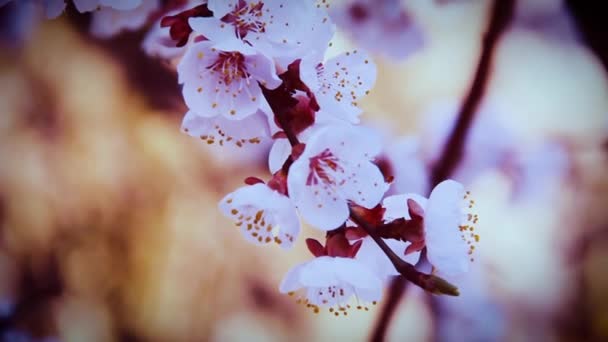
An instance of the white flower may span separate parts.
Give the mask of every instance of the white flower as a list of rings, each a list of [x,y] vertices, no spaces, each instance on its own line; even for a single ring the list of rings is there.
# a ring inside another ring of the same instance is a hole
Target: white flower
[[[245,54],[233,51],[223,51],[213,48],[211,42],[204,41],[190,45],[178,66],[178,81],[183,84],[183,96],[188,107],[193,111],[202,116],[211,117],[222,115],[227,118],[236,120],[244,118],[257,112],[261,105],[262,97],[261,89],[258,82],[271,89],[276,88],[281,82],[277,75],[272,61],[261,54]]]
[[[291,166],[287,182],[289,194],[304,219],[310,224],[319,229],[326,230],[334,229],[344,223],[349,216],[348,201],[352,201],[357,204],[366,208],[372,208],[378,204],[388,187],[379,169],[371,161],[381,150],[380,138],[367,128],[347,125],[331,125],[319,129],[309,140],[302,154]]]
[[[374,240],[369,236],[362,239],[362,244],[355,258],[372,270],[382,279],[385,280],[392,276],[396,276],[400,274],[395,268],[390,260]],[[390,249],[402,259],[411,264],[416,264],[420,256],[420,252],[416,252],[405,254],[406,249],[412,243],[408,242],[405,242],[394,239],[383,239]]]
[[[361,51],[355,50],[351,52],[343,53],[326,61],[322,64],[315,55],[308,55],[302,59],[300,66],[300,78],[314,94],[321,109],[347,122],[356,123],[360,122],[358,116],[362,111],[358,106],[359,100],[369,92],[376,80],[376,66],[368,55]]]
[[[472,254],[479,239],[479,235],[475,231],[475,226],[478,221],[478,215],[473,213],[474,201],[470,198],[470,194],[464,190],[463,185],[453,180],[446,180],[436,186],[433,190],[428,200],[421,196],[412,194],[392,196],[387,197],[382,204],[386,208],[385,217],[391,219],[402,217],[408,218],[406,201],[409,197],[419,204],[424,210],[424,220],[425,242],[427,250],[427,257],[429,261],[439,273],[451,276],[461,274],[468,270],[470,261],[473,261]]]
[[[150,14],[157,10],[160,6],[160,0],[142,0],[140,4],[136,7],[131,9],[118,9],[114,7],[102,7],[93,13],[92,21],[90,30],[93,35],[100,38],[109,38],[119,33],[124,30],[135,30],[143,27],[146,23]]]
[[[193,18],[188,21],[195,32],[201,34],[214,43],[217,49],[235,49],[241,52],[247,52],[253,49],[264,53],[274,58],[285,58],[285,63],[280,63],[284,67],[294,59],[306,52],[317,51],[323,54],[334,32],[334,28],[325,9],[315,5],[314,1],[308,0],[291,1],[287,0],[210,0],[207,7],[213,12],[214,16],[209,18]]]
[[[351,297],[356,297],[357,309],[362,309],[366,303],[375,303],[382,297],[382,280],[372,271],[355,259],[339,257],[321,256],[304,263],[295,266],[286,274],[280,285],[280,292],[292,295],[297,291],[302,290],[304,299],[297,299],[308,307],[313,309],[315,313],[319,313],[319,307],[326,307],[337,316],[341,312],[345,315],[350,307]]]
[[[289,198],[271,189],[265,184],[260,183],[240,188],[224,197],[219,204],[219,208],[225,216],[234,220],[247,240],[256,244],[265,244],[274,242],[286,249],[290,248],[299,234],[300,224],[296,211]]]
[[[344,29],[349,37],[362,47],[373,53],[379,53],[396,60],[404,59],[422,47],[424,43],[424,38],[420,29],[414,22],[403,6],[400,0],[352,0],[330,12],[331,16],[340,27]]]

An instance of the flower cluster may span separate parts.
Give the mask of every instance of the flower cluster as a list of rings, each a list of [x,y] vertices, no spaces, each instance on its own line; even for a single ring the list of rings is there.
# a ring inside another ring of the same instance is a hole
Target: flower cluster
[[[186,134],[232,153],[235,149],[247,151],[261,144],[272,145],[268,158],[270,176],[267,181],[253,177],[247,178],[244,186],[225,196],[218,205],[222,214],[231,219],[247,241],[257,245],[276,243],[284,249],[290,249],[300,237],[301,220],[326,234],[324,243],[310,238],[305,241],[314,258],[291,269],[280,284],[280,291],[297,297],[297,301],[318,313],[323,306],[336,316],[345,315],[352,308],[364,310],[381,299],[384,286],[392,277],[403,276],[429,292],[456,295],[458,290],[438,276],[450,277],[468,270],[479,237],[474,229],[479,217],[473,212],[474,202],[460,183],[448,180],[437,185],[427,197],[400,188],[404,175],[415,173],[419,162],[408,153],[397,159],[377,132],[360,124],[360,104],[376,82],[376,65],[364,50],[350,50],[328,58],[327,51],[336,30],[331,17],[344,21],[344,8],[353,20],[386,23],[389,41],[378,41],[381,47],[394,46],[407,47],[407,51],[388,51],[401,58],[418,46],[419,36],[410,34],[411,23],[396,1],[383,1],[380,7],[369,1],[351,1],[344,7],[331,10],[327,0],[197,0],[161,2],[157,0],[74,0],[73,5],[78,12],[93,12],[91,31],[97,37],[110,37],[124,30],[134,30],[156,21],[141,46],[150,56],[178,60],[177,75],[187,110],[181,128]],[[66,6],[64,1],[38,1],[49,17],[59,16]],[[413,267],[424,256],[433,267],[433,274],[424,274]],[[426,188],[426,182],[420,181],[419,193]],[[395,44],[392,39],[409,41]]]
[[[325,58],[335,30],[326,1],[248,0],[210,0],[205,3],[192,3],[169,12],[158,22],[163,30],[156,30],[144,47],[153,54],[167,58],[181,57],[177,66],[178,78],[188,110],[181,126],[184,132],[211,145],[245,150],[264,141],[273,141],[268,160],[271,175],[267,181],[253,177],[247,178],[244,186],[225,196],[219,203],[220,211],[234,223],[246,240],[257,245],[276,244],[287,250],[300,238],[301,220],[312,227],[326,232],[325,243],[309,238],[306,243],[314,258],[291,269],[280,284],[280,291],[297,297],[297,301],[318,312],[324,307],[336,316],[345,315],[351,307],[364,310],[381,299],[384,286],[392,277],[402,275],[433,293],[455,294],[452,288],[437,284],[448,284],[436,275],[450,276],[466,271],[479,238],[474,229],[479,217],[473,213],[474,203],[459,182],[446,181],[436,186],[428,199],[412,192],[387,196],[393,179],[383,170],[381,160],[388,152],[380,136],[374,131],[359,124],[361,112],[359,102],[372,90],[376,77],[376,68],[370,56],[363,50],[347,51],[331,58]],[[432,275],[424,274],[414,269],[423,249],[434,270]]]

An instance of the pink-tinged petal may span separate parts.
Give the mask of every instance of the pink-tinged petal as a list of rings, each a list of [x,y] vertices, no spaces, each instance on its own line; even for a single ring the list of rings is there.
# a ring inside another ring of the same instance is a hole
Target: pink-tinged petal
[[[357,260],[349,258],[334,258],[334,269],[339,280],[352,285],[357,288],[382,290],[382,281],[373,271]]]
[[[144,3],[149,0],[99,0],[99,4],[105,6],[111,7],[118,10],[130,10],[134,9],[142,4],[142,2]]]
[[[354,294],[358,299],[360,301],[366,303],[370,303],[379,301],[382,297],[382,288],[369,288],[371,289],[363,288],[357,288],[354,290]]]
[[[157,21],[148,32],[142,43],[142,48],[148,56],[166,59],[171,59],[179,57],[184,53],[185,49],[184,47],[176,47],[174,42],[170,36],[170,27],[161,27]]]
[[[330,285],[338,283],[338,279],[335,273],[336,269],[334,259],[336,258],[325,256],[315,258],[307,263],[305,267],[303,267],[300,273],[300,280],[303,285],[307,287],[326,287]]]
[[[389,187],[389,184],[385,183],[384,177],[376,165],[367,161],[361,161],[360,163],[351,165],[351,169],[345,172],[352,172],[349,179],[341,188],[341,193],[348,199],[363,207],[370,209],[378,204]]]
[[[224,197],[219,204],[220,211],[227,217],[234,220],[246,239],[250,242],[260,245],[275,242],[285,249],[290,248],[300,232],[299,221],[293,206],[288,198],[271,189],[266,184],[258,183],[253,185],[242,187]]]
[[[225,23],[214,17],[193,17],[195,18],[190,18],[188,22],[194,32],[202,35],[210,41],[215,49],[226,51],[238,51],[242,53],[251,54],[256,51],[237,38],[235,34],[234,27]]]
[[[269,154],[268,162],[269,164],[269,171],[273,174],[282,168],[283,165],[291,153],[291,146],[287,139],[282,138],[280,139],[275,139]]]
[[[279,86],[282,82],[277,75],[275,67],[273,61],[269,58],[261,54],[250,56],[246,59],[246,64],[247,70],[252,76],[264,86],[269,89],[274,89]]]
[[[206,142],[210,145],[217,144],[221,146],[235,146],[240,148],[259,144],[263,141],[270,138],[267,123],[264,113],[258,112],[241,120],[230,120],[220,116],[210,118],[199,115],[193,111],[189,111],[184,118],[182,124],[182,130],[191,136],[198,138]]]
[[[303,287],[303,286],[300,280],[300,275],[302,270],[306,263],[301,263],[291,268],[283,278],[279,286],[279,291],[282,293],[287,293],[295,291]]]
[[[77,10],[82,13],[91,11],[97,9],[100,4],[100,0],[73,0],[73,2]]]
[[[337,194],[324,188],[322,182],[315,185],[306,185],[308,180],[309,170],[309,162],[307,158],[300,157],[290,168],[287,182],[289,194],[304,220],[308,223],[316,228],[323,230],[331,230],[336,228],[345,222],[349,215],[349,211],[345,199],[339,198]]]
[[[360,99],[365,96],[374,85],[376,78],[376,66],[368,55],[361,51],[356,50],[339,55],[325,62],[323,72],[319,74],[319,79],[320,87],[314,91],[320,106],[328,110],[336,110],[336,115],[350,122],[355,123],[359,121],[358,116],[362,111],[358,106]]]
[[[337,154],[349,160],[370,160],[377,156],[382,150],[382,144],[380,136],[371,129],[361,126],[356,126],[345,124],[328,125],[313,131],[308,141],[305,153],[309,157],[320,153],[328,147]]]
[[[52,19],[56,18],[62,14],[64,10],[66,5],[64,0],[45,0],[45,14],[48,19]]]
[[[265,51],[274,57],[278,64],[283,68],[296,59],[306,54],[312,53],[322,58],[335,29],[325,9],[317,7],[314,1],[293,1],[271,0],[265,2],[264,8],[268,10],[268,14],[272,15],[271,20],[266,19],[265,33],[253,34],[249,41],[259,49]]]
[[[119,33],[124,30],[134,30],[138,29],[146,24],[150,14],[159,8],[160,4],[160,0],[145,0],[141,5],[135,8],[126,10],[122,10],[109,7],[103,7],[93,13],[93,17],[90,29],[91,35],[101,38],[109,38]]]
[[[399,275],[399,273],[389,259],[370,236],[364,238],[360,250],[359,250],[355,259],[366,265],[370,269],[374,271],[377,276],[384,280],[391,276]],[[404,256],[404,252],[410,244],[409,242],[405,242],[392,239],[384,239],[383,241],[388,245],[391,250],[405,261],[411,264],[415,264],[419,260],[420,252],[415,252]]]
[[[300,73],[300,78],[302,82],[307,85],[310,89],[315,90],[320,88],[319,77],[318,78],[317,68],[322,62],[323,56],[318,56],[314,54],[310,54],[305,55],[301,60],[299,69]]]
[[[454,275],[468,271],[469,265],[469,257],[467,253],[467,245],[465,240],[461,237],[461,233],[459,229],[463,218],[462,206],[465,193],[464,188],[461,184],[452,180],[446,180],[435,187],[430,196],[427,207],[425,209],[425,222],[427,253],[430,263],[443,273],[450,275]]]
[[[416,202],[424,209],[427,205],[428,200],[422,196],[415,194],[411,193],[409,194],[402,194],[398,195],[388,196],[383,200],[382,205],[385,209],[384,218],[383,216],[385,222],[389,222],[400,218],[411,219],[408,211],[407,200],[412,199]]]
[[[230,12],[234,10],[239,0],[208,0],[208,7],[213,13],[216,18],[220,19],[224,16]]]

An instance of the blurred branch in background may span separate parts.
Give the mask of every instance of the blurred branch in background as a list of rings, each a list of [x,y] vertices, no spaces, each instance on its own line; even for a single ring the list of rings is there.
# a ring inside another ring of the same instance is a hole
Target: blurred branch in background
[[[489,17],[487,31],[483,37],[479,61],[469,90],[464,100],[454,128],[450,135],[439,159],[432,169],[431,178],[431,189],[450,176],[461,158],[469,130],[474,120],[477,109],[484,95],[491,72],[492,62],[496,48],[501,36],[507,28],[513,16],[515,5],[515,0],[494,0]],[[372,334],[371,340],[375,342],[384,341],[388,327],[398,305],[405,291],[406,282],[403,277],[398,277],[393,280],[388,292],[382,311],[378,318],[377,324]]]

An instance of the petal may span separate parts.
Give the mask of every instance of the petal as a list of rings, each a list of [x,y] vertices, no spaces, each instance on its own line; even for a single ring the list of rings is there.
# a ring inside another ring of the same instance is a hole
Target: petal
[[[150,0],[100,0],[98,1],[101,5],[111,7],[118,10],[130,10],[134,9],[139,6],[144,2],[148,1]]]
[[[390,276],[399,275],[399,273],[386,255],[371,237],[364,238],[360,249],[355,259],[366,265],[369,269],[373,270],[383,280]],[[384,242],[388,245],[391,250],[405,261],[411,264],[415,264],[419,260],[420,252],[415,252],[404,256],[404,252],[410,244],[409,242],[405,242],[392,239],[384,239]]]
[[[373,86],[376,79],[376,66],[368,55],[361,51],[355,50],[337,56],[327,61],[324,65],[324,71],[320,79],[321,87],[317,93],[321,107],[331,107],[339,111],[337,114],[354,123],[358,122],[357,116],[361,111],[358,107],[361,98],[366,95]]]
[[[192,111],[189,111],[184,118],[182,124],[182,130],[193,137],[199,138],[205,141],[209,144],[217,143],[221,146],[234,146],[241,147],[253,144],[259,144],[263,141],[269,138],[269,131],[265,115],[260,112],[241,120],[229,120],[221,116],[211,118],[203,117]]]
[[[189,19],[188,23],[195,32],[201,34],[213,44],[214,48],[225,51],[238,51],[244,53],[254,53],[255,50],[245,44],[236,36],[234,26],[224,23],[215,17],[195,17]]]
[[[371,160],[381,152],[382,148],[382,141],[379,134],[368,128],[360,126],[355,126],[348,124],[337,124],[333,125],[328,125],[317,130],[311,131],[312,134],[308,140],[307,146],[303,156],[312,157],[322,152],[328,148],[337,155],[344,159],[353,160],[365,159]]]
[[[208,0],[208,7],[213,13],[215,18],[221,19],[225,15],[234,10],[239,0]]]
[[[178,57],[184,53],[185,49],[184,47],[176,47],[174,42],[170,37],[170,27],[160,27],[157,21],[148,32],[142,43],[142,47],[146,54],[153,57],[157,57],[165,59],[172,59]]]
[[[286,138],[277,138],[274,142],[270,151],[268,160],[270,172],[273,174],[280,170],[287,159],[291,153],[291,146]]]
[[[345,222],[349,215],[348,207],[345,199],[339,198],[336,193],[323,188],[321,183],[314,185],[307,185],[309,170],[309,160],[301,156],[290,168],[287,181],[289,194],[304,220],[308,223],[316,228],[323,230],[330,230],[338,227]]]
[[[365,303],[370,303],[375,301],[379,301],[382,297],[382,287],[378,287],[376,288],[355,288],[354,293],[360,301],[364,302]]]
[[[279,78],[276,72],[273,61],[269,58],[261,54],[256,54],[258,55],[247,56],[246,61],[247,72],[252,76],[264,86],[269,89],[274,89],[279,86],[282,82]]]
[[[281,282],[279,286],[279,291],[282,293],[286,293],[290,292],[295,291],[303,287],[303,286],[300,280],[301,271],[305,267],[306,263],[301,263],[291,268],[286,274]]]
[[[284,196],[281,196],[281,203],[277,203],[277,206],[281,206],[281,208],[276,209],[275,215],[276,215],[278,225],[277,242],[283,249],[290,249],[299,235],[300,229],[300,221],[295,209],[288,198]]]
[[[466,242],[462,239],[459,229],[462,219],[462,203],[464,195],[464,187],[459,183],[452,180],[446,180],[435,187],[430,196],[425,212],[425,221],[427,253],[428,259],[437,269],[446,274],[453,275],[464,272],[468,269],[469,261]]]
[[[334,258],[334,270],[339,280],[353,286],[353,287],[365,289],[382,289],[382,281],[373,271],[355,259],[345,258],[338,258]]]
[[[64,0],[46,0],[44,1],[45,7],[45,14],[48,19],[52,19],[56,18],[62,14],[64,10],[66,5]]]
[[[368,161],[361,161],[361,162],[352,166],[351,169],[345,172],[352,172],[347,182],[340,188],[340,192],[348,199],[353,201],[357,204],[369,209],[372,208],[378,204],[389,187],[389,184],[385,183],[384,177],[378,167],[374,164]]]
[[[195,43],[189,46],[184,56],[181,60],[177,67],[178,77],[178,81],[181,85],[186,82],[192,82],[202,80],[199,74],[201,68],[205,68],[213,64],[218,55],[217,52],[211,51],[211,43],[207,41]]]
[[[73,2],[77,10],[82,13],[94,10],[100,5],[99,0],[73,0]]]
[[[322,62],[321,57],[314,54],[308,54],[301,59],[299,70],[300,72],[300,79],[313,91],[320,88],[319,80],[316,67]]]
[[[408,194],[402,194],[398,195],[388,196],[383,200],[382,205],[386,210],[383,217],[385,222],[389,222],[400,218],[411,219],[408,211],[407,202],[408,199],[412,199],[419,204],[422,208],[426,208],[427,202],[428,200],[422,196],[417,194],[410,193]]]
[[[325,287],[338,284],[338,279],[335,274],[336,266],[332,257],[322,256],[313,259],[304,265],[300,272],[300,280],[303,285],[307,287]]]

